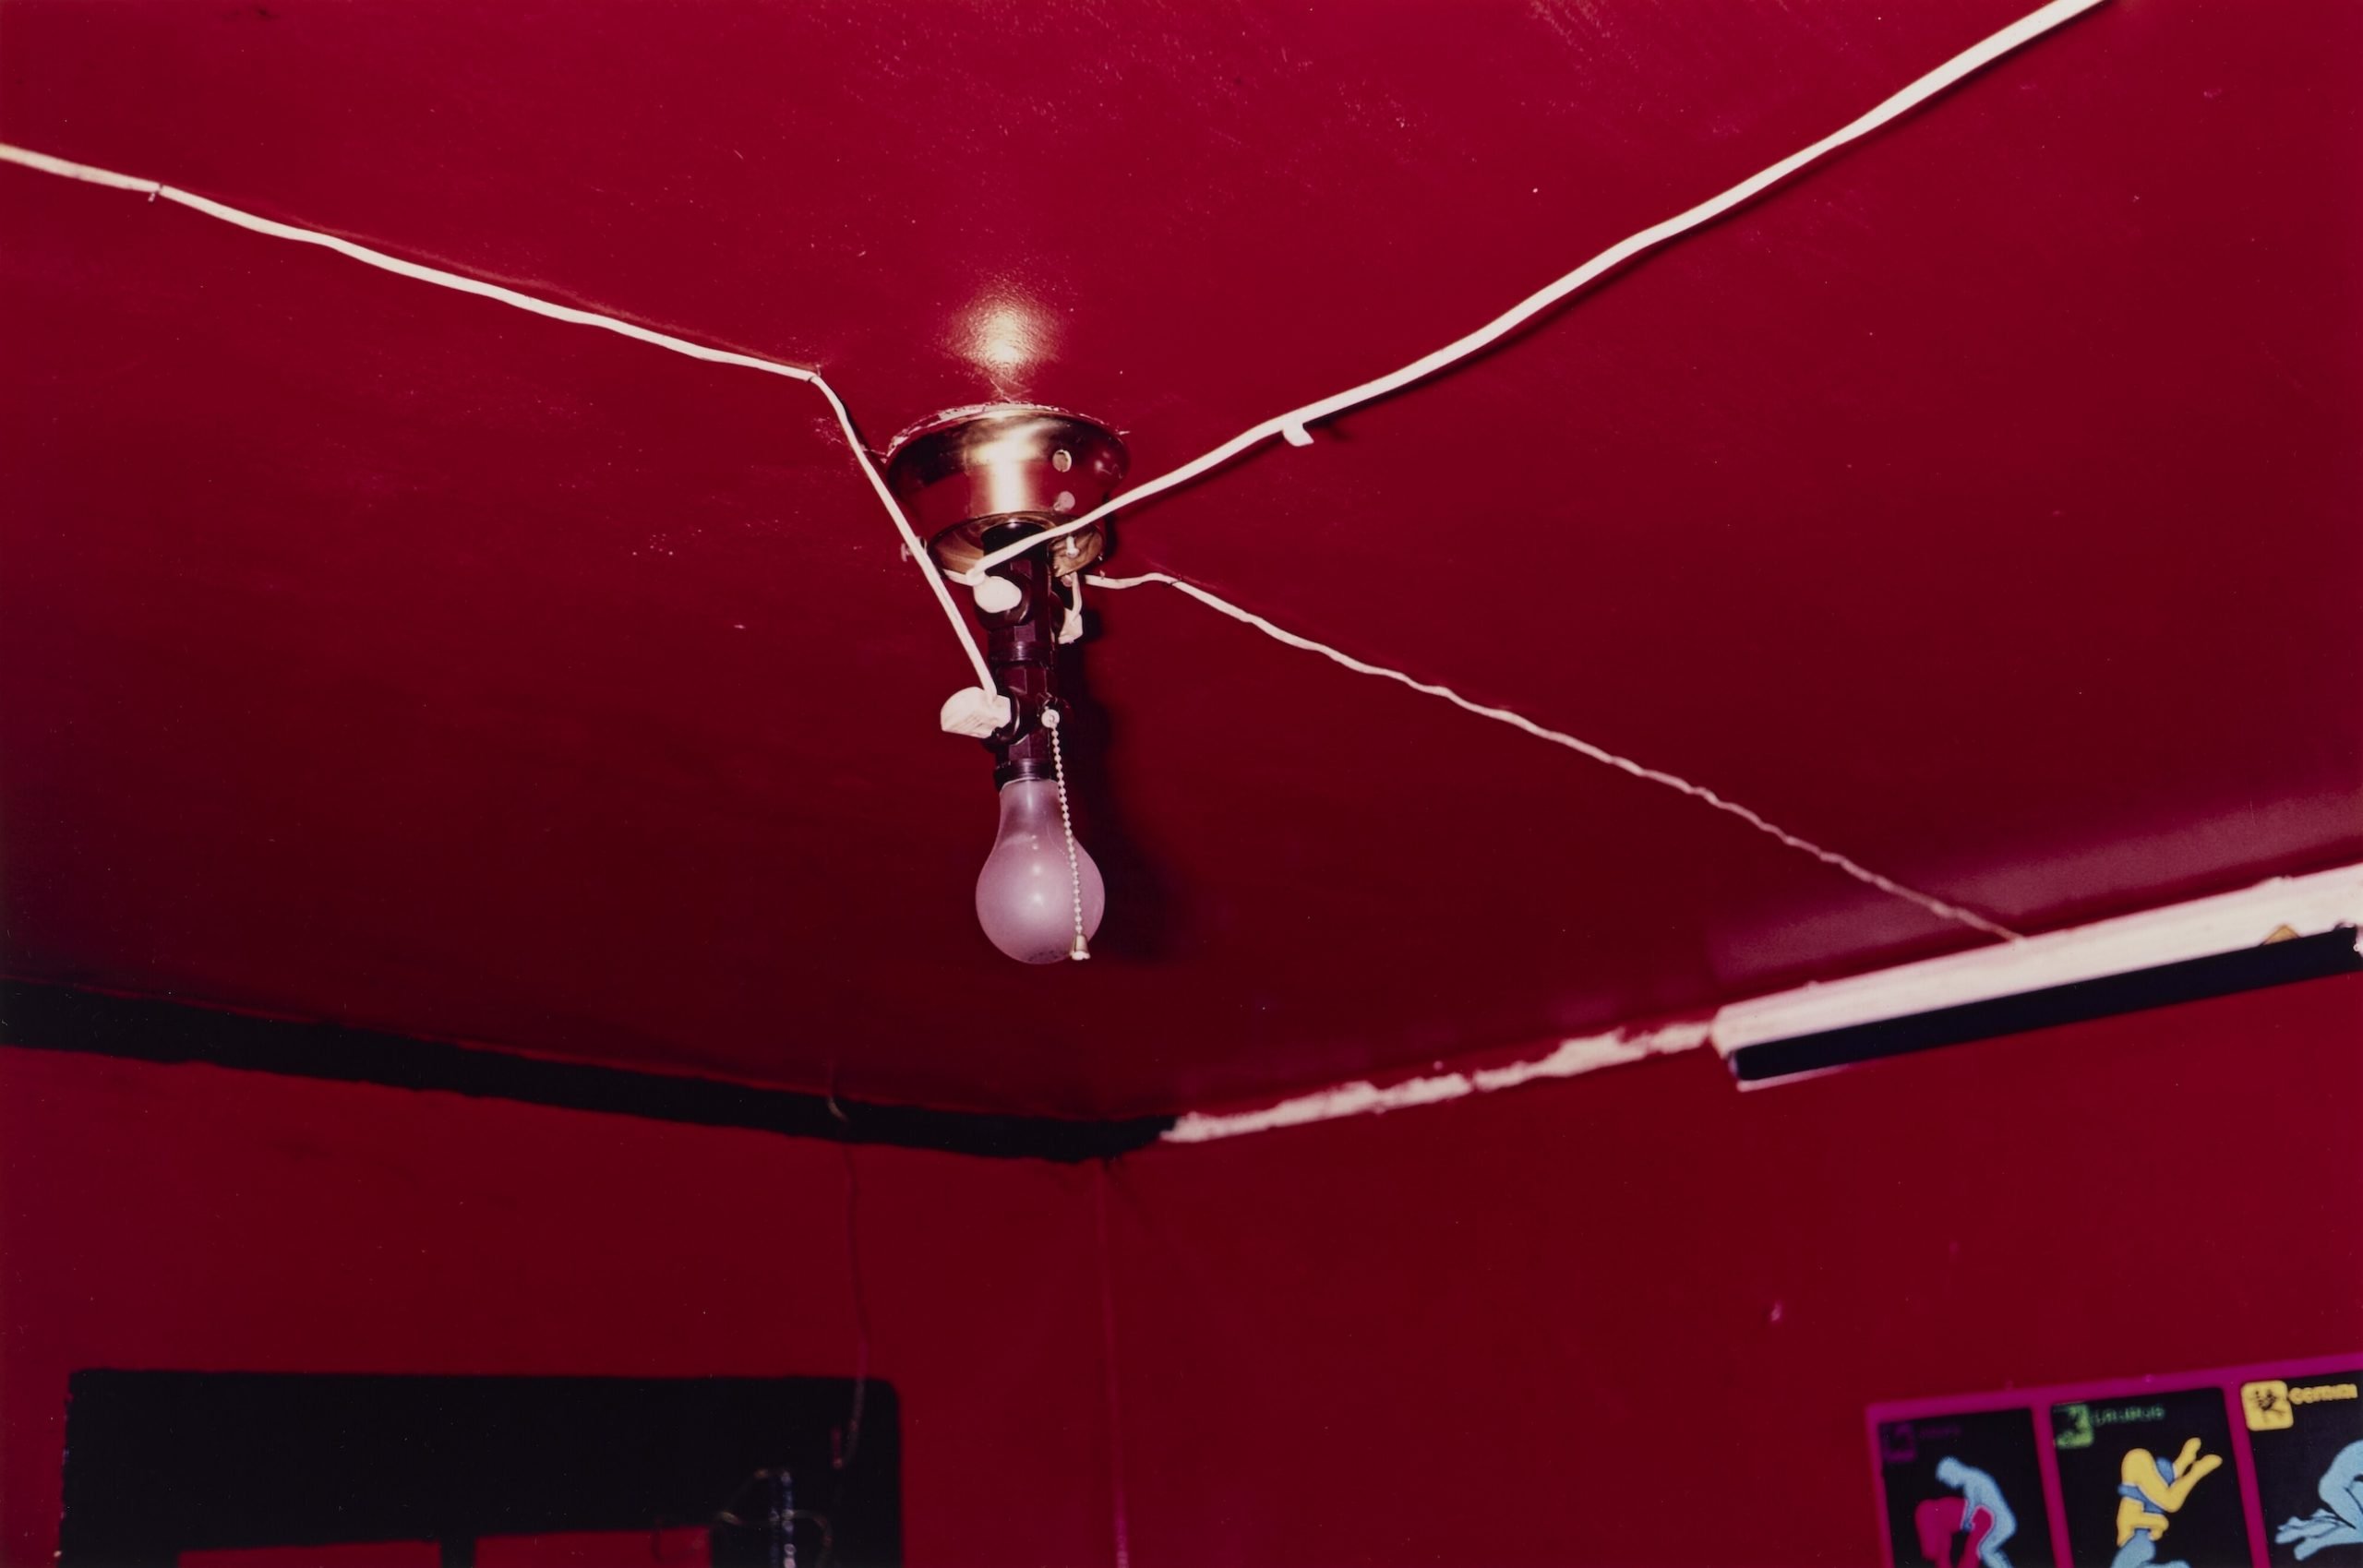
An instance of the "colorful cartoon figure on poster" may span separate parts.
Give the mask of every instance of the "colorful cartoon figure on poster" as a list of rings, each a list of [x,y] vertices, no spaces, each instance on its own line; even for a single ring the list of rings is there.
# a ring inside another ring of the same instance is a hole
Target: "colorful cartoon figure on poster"
[[[1972,1541],[1978,1560],[1986,1568],[2012,1568],[2002,1548],[2016,1531],[2016,1519],[1993,1476],[1949,1456],[1939,1460],[1934,1473],[1941,1483],[1961,1493],[1966,1517],[1983,1512],[1989,1525],[1981,1539]]]
[[[2363,1543],[2363,1441],[2348,1444],[2337,1454],[2317,1488],[2325,1506],[2303,1519],[2293,1517],[2278,1527],[2274,1538],[2277,1544],[2298,1542],[2295,1555],[2300,1562],[2331,1546]]]
[[[2011,1568],[2001,1546],[2015,1533],[2015,1517],[1992,1476],[1949,1456],[1938,1460],[1935,1476],[1943,1484],[1962,1493],[1960,1498],[1932,1498],[1918,1505],[1913,1516],[1922,1553],[1937,1568],[1966,1568],[1974,1562],[1987,1568]],[[1965,1533],[1968,1539],[1957,1560],[1951,1553],[1953,1537]]]
[[[2186,1442],[2172,1464],[2140,1446],[2128,1452],[2121,1463],[2117,1521],[2117,1550],[2111,1568],[2188,1568],[2187,1562],[2159,1562],[2156,1544],[2171,1525],[2169,1515],[2179,1511],[2197,1485],[2222,1466],[2222,1455],[2201,1455],[2201,1442],[2196,1436]]]

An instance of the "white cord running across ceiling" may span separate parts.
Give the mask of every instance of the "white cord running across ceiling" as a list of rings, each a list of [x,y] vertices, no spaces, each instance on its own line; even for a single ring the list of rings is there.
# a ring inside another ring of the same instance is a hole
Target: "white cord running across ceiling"
[[[0,161],[84,183],[145,194],[268,236],[321,246],[385,271],[486,299],[548,318],[606,330],[702,361],[751,369],[810,385],[826,400],[861,471],[903,538],[908,555],[916,562],[963,646],[981,687],[994,688],[990,668],[926,546],[897,503],[861,441],[846,403],[818,371],[698,343],[610,316],[554,303],[459,273],[408,261],[337,236],[265,218],[152,180],[132,176],[0,143]]]
[[[2099,5],[2105,0],[2054,0],[1934,69],[1844,126],[1691,209],[1625,238],[1466,335],[1394,371],[1265,420],[1170,472],[1138,485],[1071,521],[983,557],[963,576],[966,581],[1038,545],[1094,525],[1119,509],[1128,509],[1189,483],[1276,437],[1296,446],[1311,445],[1310,425],[1412,385],[1485,350],[1627,260],[1711,221],[1838,149],[1866,136],[1999,58]]]
[[[1416,691],[1443,700],[1478,716],[1499,722],[1652,784],[1669,788],[1736,818],[1789,848],[1805,854],[1873,888],[1913,904],[1937,916],[2006,940],[2020,940],[2020,934],[1964,907],[1909,887],[1867,868],[1850,857],[1781,828],[1750,808],[1729,799],[1710,788],[1612,752],[1572,735],[1548,728],[1513,711],[1473,701],[1449,688],[1418,679],[1403,672],[1365,662],[1333,647],[1286,630],[1266,619],[1198,586],[1160,571],[1127,578],[1095,575],[1088,580],[1094,587],[1119,590],[1154,584],[1168,586],[1290,647],[1318,654],[1351,671],[1397,682]]]
[[[1311,444],[1309,425],[1427,378],[1502,340],[1622,263],[1710,221],[1837,149],[1865,136],[2004,55],[2104,2],[2100,0],[2054,0],[1934,69],[1851,123],[1696,207],[1624,239],[1457,341],[1385,375],[1266,420],[1163,475],[1135,486],[1070,522],[985,557],[965,578],[1181,486],[1276,437],[1299,446]],[[810,385],[827,401],[862,473],[891,520],[955,634],[983,691],[996,689],[989,664],[941,572],[866,449],[846,403],[819,371],[709,346],[617,317],[543,300],[498,284],[397,257],[335,235],[268,219],[169,186],[0,143],[0,161],[83,183],[144,194],[265,235],[324,247],[381,270],[489,300],[558,321],[594,327],[705,362],[750,369]],[[1969,910],[1895,882],[1844,856],[1781,829],[1751,809],[1680,777],[1649,768],[1510,712],[1472,702],[1449,688],[1361,661],[1288,631],[1205,591],[1165,573],[1128,579],[1095,578],[1111,589],[1164,583],[1287,644],[1317,652],[1360,673],[1388,678],[1704,802],[1799,851],[1938,916],[1996,937],[2015,940],[2017,934]]]

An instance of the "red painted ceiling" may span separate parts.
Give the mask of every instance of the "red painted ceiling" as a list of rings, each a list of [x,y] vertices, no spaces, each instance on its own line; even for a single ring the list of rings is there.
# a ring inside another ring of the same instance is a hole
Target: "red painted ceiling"
[[[984,754],[933,727],[966,667],[811,391],[443,293],[129,195],[0,167],[0,866],[11,972],[595,1059],[942,1105],[1087,1113],[1181,1107],[1547,1037],[1978,940],[1667,792],[1277,644],[1160,589],[1099,596],[1081,817],[1111,896],[1097,961],[1033,971],[990,952],[968,908],[995,815]],[[2363,847],[2358,389],[2363,10],[2339,3],[2117,0],[1736,215],[1637,265],[1480,361],[1126,518],[1111,570],[1170,569],[1314,636],[1702,781],[1883,871],[2030,930],[2354,858]],[[0,8],[0,138],[830,375],[875,441],[932,409],[1008,395],[1085,408],[1122,427],[1146,476],[1271,413],[1423,353],[1590,254],[1814,139],[2018,14],[2021,0],[1772,6],[1744,0],[1536,0],[1532,5],[506,4],[12,0]]]

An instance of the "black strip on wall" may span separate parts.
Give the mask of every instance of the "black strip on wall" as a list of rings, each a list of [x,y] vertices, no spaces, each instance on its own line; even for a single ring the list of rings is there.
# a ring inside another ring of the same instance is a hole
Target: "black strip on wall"
[[[1743,1047],[1731,1055],[1730,1065],[1740,1083],[1762,1082],[1941,1047],[2363,970],[2355,927],[2339,927],[2324,933],[2276,941],[2249,949]]]
[[[1000,1158],[1035,1158],[1069,1163],[1112,1156],[1150,1143],[1173,1122],[1170,1117],[1092,1120],[961,1112],[863,1102],[704,1079],[556,1061],[323,1023],[274,1021],[163,1000],[125,998],[66,987],[0,980],[0,1046],[104,1055],[161,1063],[198,1063],[307,1078],[456,1094],[708,1126],[731,1127],[832,1141],[894,1145]]]

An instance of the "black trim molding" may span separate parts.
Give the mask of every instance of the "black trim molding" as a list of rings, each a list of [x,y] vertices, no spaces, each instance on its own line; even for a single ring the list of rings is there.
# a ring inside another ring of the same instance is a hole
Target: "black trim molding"
[[[0,980],[0,1046],[103,1055],[160,1063],[196,1063],[323,1080],[458,1094],[701,1125],[740,1128],[805,1138],[910,1147],[997,1158],[1035,1158],[1067,1163],[1110,1157],[1152,1143],[1174,1121],[1170,1116],[1094,1120],[966,1112],[865,1102],[715,1080],[549,1060],[332,1024],[270,1020],[172,1001],[131,998],[22,980]]]
[[[2340,927],[2325,932],[2159,966],[1745,1047],[1732,1053],[1729,1065],[1741,1083],[1761,1083],[1941,1047],[2182,1003],[2320,977],[2363,971],[2354,927]]]
[[[1113,1157],[1152,1143],[1175,1122],[1170,1115],[1098,1121],[958,1111],[849,1100],[716,1080],[544,1059],[332,1024],[265,1019],[183,1003],[20,980],[0,980],[0,1047],[78,1052],[162,1063],[197,1063],[306,1078],[462,1095],[836,1142],[910,1147],[995,1158],[1036,1158],[1068,1164]],[[1740,1083],[1759,1083],[1917,1051],[2363,970],[2355,927],[2325,932],[2123,974],[1745,1047],[1731,1054],[1728,1064]]]

